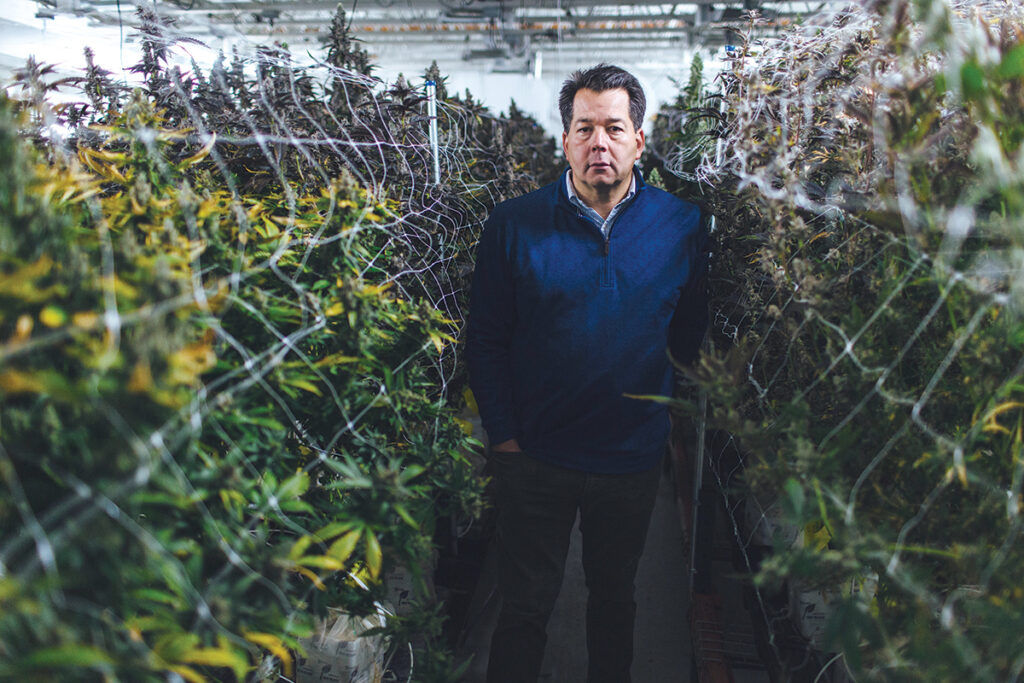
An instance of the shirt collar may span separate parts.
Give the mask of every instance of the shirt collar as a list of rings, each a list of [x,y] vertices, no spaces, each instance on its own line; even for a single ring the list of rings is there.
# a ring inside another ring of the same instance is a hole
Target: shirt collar
[[[566,186],[568,195],[571,202],[583,208],[590,208],[578,197],[572,182],[572,172],[571,167],[566,174]],[[613,209],[618,207],[624,202],[630,199],[636,192],[636,176],[635,172],[631,172],[631,180],[629,189],[627,193]]]

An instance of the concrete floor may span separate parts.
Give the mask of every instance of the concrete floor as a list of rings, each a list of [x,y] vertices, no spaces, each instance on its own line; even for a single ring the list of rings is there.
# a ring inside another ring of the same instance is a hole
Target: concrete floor
[[[689,680],[691,661],[691,642],[688,624],[688,575],[679,520],[671,481],[663,475],[636,583],[637,614],[632,678],[635,683],[683,683]],[[573,532],[563,584],[548,630],[549,640],[540,680],[555,683],[583,683],[586,669],[586,652],[584,622],[586,591],[581,564],[581,540],[578,527]],[[495,590],[495,558],[492,551],[486,560],[470,612],[467,637],[461,650],[461,657],[473,656],[473,664],[463,679],[464,683],[484,683],[490,636],[496,622],[500,601]]]

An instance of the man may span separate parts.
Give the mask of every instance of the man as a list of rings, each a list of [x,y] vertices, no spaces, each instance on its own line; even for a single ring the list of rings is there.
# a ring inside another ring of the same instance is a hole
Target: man
[[[672,369],[666,349],[671,331],[676,352],[683,362],[693,359],[707,324],[706,301],[701,283],[706,264],[699,208],[647,185],[634,165],[643,153],[645,97],[637,79],[618,67],[603,64],[572,74],[561,89],[562,145],[570,169],[555,183],[495,207],[482,232],[472,287],[467,348],[471,384],[490,443],[496,488],[499,587],[504,602],[490,650],[488,682],[536,682],[543,657],[547,623],[560,587],[571,531],[578,512],[583,540],[583,564],[589,593],[586,620],[589,683],[629,681],[633,654],[634,580],[655,499],[669,427],[667,408],[632,396],[672,394]]]

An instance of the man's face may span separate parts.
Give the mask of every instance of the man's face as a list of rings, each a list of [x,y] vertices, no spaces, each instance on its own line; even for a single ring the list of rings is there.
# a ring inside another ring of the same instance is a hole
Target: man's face
[[[575,94],[572,117],[568,132],[563,132],[562,142],[565,155],[573,172],[573,180],[578,190],[585,194],[605,198],[624,183],[628,186],[633,165],[643,152],[645,140],[643,131],[635,129],[629,116],[629,96],[625,89],[620,88],[598,92],[583,88]]]

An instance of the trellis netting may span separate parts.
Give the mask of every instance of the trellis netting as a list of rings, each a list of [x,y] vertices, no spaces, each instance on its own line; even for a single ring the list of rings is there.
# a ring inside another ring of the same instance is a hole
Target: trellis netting
[[[1024,14],[1019,2],[896,1],[861,3],[768,39],[750,40],[729,52],[729,67],[703,92],[698,78],[690,84],[656,148],[667,171],[683,181],[681,189],[715,214],[711,349],[690,374],[705,392],[708,421],[710,468],[746,570],[755,577],[750,598],[776,664],[789,677],[855,677],[859,680],[1019,680],[1024,669],[1024,547],[1021,542],[1024,412]],[[791,640],[811,642],[798,656]]]
[[[441,183],[435,185],[424,90],[404,79],[384,84],[346,30],[343,12],[334,19],[324,61],[300,66],[283,47],[263,47],[252,57],[223,57],[209,70],[169,67],[170,56],[204,49],[149,9],[135,15],[143,52],[136,89],[89,61],[82,78],[55,80],[49,67],[30,61],[0,103],[0,353],[0,679],[238,680],[293,675],[297,647],[329,609],[359,616],[386,610],[381,576],[398,565],[413,573],[420,608],[387,622],[394,649],[416,636],[421,645],[405,675],[418,681],[452,680],[452,658],[438,638],[441,621],[427,589],[435,519],[446,514],[472,519],[481,505],[481,486],[465,453],[476,445],[455,415],[462,404],[457,339],[471,254],[481,221],[496,201],[531,189],[552,166],[553,143],[521,112],[498,119],[470,97],[449,97],[435,66],[424,76],[437,82]],[[52,108],[47,101],[58,88],[70,102]]]

